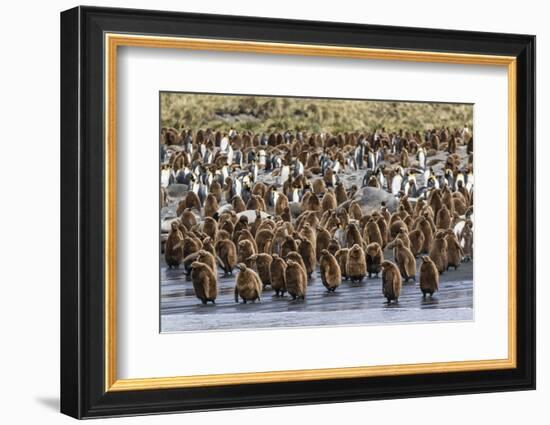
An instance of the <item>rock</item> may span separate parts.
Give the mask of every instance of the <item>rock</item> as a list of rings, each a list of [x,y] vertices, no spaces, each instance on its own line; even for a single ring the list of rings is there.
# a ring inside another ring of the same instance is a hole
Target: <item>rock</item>
[[[298,217],[301,213],[301,203],[297,202],[289,202],[289,207],[292,217],[294,218]]]
[[[254,210],[246,210],[237,214],[237,218],[238,216],[239,218],[244,215],[247,216],[249,224],[254,223],[256,218],[256,211]],[[262,218],[263,219],[271,217],[270,215],[262,211],[261,210],[260,214]]]
[[[173,183],[166,188],[167,196],[171,198],[180,199],[178,198],[183,198],[189,189],[189,186],[185,184]]]
[[[177,219],[178,218],[173,216],[169,216],[164,218],[161,220],[161,233],[169,233],[171,229],[171,225],[173,221]]]
[[[168,151],[181,152],[185,151],[185,147],[180,145],[164,145],[167,152]]]
[[[220,215],[226,212],[232,211],[233,209],[233,208],[232,204],[228,203],[227,203],[223,205],[217,210],[218,215]]]
[[[358,192],[354,195],[353,200],[357,201],[365,214],[370,214],[375,210],[379,209],[382,202],[385,202],[387,207],[390,212],[394,212],[398,206],[398,201],[396,197],[384,190],[371,187],[365,187],[358,190]],[[352,201],[347,201],[339,207],[344,207]]]

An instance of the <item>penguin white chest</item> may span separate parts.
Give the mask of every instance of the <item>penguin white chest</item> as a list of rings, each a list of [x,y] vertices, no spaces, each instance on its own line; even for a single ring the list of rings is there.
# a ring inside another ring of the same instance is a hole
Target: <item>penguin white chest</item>
[[[281,178],[281,183],[283,183],[288,179],[289,173],[290,172],[289,167],[285,165],[285,166],[282,167],[280,176]]]
[[[294,188],[292,194],[292,202],[298,202],[300,201],[299,196],[298,189],[296,188]]]
[[[272,203],[273,201],[273,206],[276,206],[279,196],[279,193],[275,191],[274,193],[273,191],[273,198]]]
[[[397,174],[399,175],[394,176],[391,186],[392,188],[392,193],[393,195],[397,195],[401,189],[403,179],[401,175]]]
[[[168,187],[170,182],[171,170],[169,169],[163,169],[161,172],[161,186],[165,188],[167,188]]]
[[[425,167],[426,162],[425,161],[425,155],[423,151],[419,151],[418,158],[420,168],[424,169]]]

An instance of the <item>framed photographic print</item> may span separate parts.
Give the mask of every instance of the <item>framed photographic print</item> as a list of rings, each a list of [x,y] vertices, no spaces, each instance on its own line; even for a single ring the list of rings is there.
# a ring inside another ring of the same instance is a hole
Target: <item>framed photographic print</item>
[[[61,13],[61,189],[62,193],[61,370],[61,412],[79,418],[533,389],[535,385],[535,36],[87,7],[78,7]]]

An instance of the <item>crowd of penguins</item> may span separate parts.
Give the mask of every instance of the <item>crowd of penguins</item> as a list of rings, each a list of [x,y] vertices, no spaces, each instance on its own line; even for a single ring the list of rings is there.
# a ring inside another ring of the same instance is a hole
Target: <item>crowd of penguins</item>
[[[218,266],[226,277],[236,271],[234,301],[243,303],[259,301],[266,287],[272,288],[274,298],[289,295],[291,300],[304,300],[318,264],[320,268],[320,280],[328,292],[335,292],[344,281],[359,287],[365,278],[381,278],[381,290],[388,303],[398,302],[402,285],[417,281],[423,297],[431,296],[439,289],[439,275],[473,258],[473,139],[467,127],[453,130],[444,127],[423,132],[387,132],[383,127],[371,133],[310,134],[290,131],[269,134],[229,131],[161,129],[161,208],[175,203],[176,213],[162,245],[167,268],[181,268],[192,282],[196,297],[203,303],[215,303],[218,293]],[[392,212],[385,201],[365,214],[360,195],[363,187],[376,188],[395,197]],[[363,176],[361,186],[354,184],[346,188],[341,177],[346,171],[360,171]],[[170,186],[175,184],[187,185],[184,196],[177,199],[170,196]],[[257,177],[270,172],[273,184],[266,183]],[[442,166],[438,175],[433,170],[435,163]],[[421,259],[418,271],[416,258]]]

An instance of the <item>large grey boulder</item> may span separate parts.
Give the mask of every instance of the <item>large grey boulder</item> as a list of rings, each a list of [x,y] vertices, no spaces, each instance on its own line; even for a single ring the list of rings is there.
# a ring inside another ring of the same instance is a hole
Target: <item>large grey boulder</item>
[[[399,203],[397,198],[393,195],[384,190],[371,187],[365,187],[360,189],[359,189],[352,199],[357,201],[365,214],[370,214],[374,211],[379,209],[382,202],[385,202],[386,206],[390,212],[394,212],[397,208]],[[347,205],[352,201],[348,201],[340,206],[342,207]]]
[[[251,224],[255,222],[256,218],[256,211],[254,210],[246,210],[237,214],[237,216],[240,220],[240,217],[245,216],[248,218],[248,223]],[[262,219],[265,219],[270,217],[270,215],[262,211],[260,213]]]
[[[289,207],[292,217],[296,218],[297,217],[301,214],[301,203],[299,202],[289,202]]]
[[[166,188],[166,190],[168,197],[176,199],[183,198],[184,195],[188,192],[189,188],[189,186],[185,184],[173,183]]]

